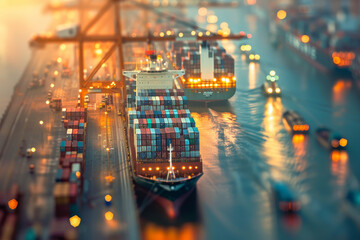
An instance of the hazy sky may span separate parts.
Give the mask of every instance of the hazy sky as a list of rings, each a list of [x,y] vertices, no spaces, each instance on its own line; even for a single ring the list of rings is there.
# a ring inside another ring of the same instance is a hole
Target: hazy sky
[[[0,119],[8,103],[13,92],[13,88],[18,81],[30,58],[30,54],[31,50],[28,46],[28,41],[33,33],[45,31],[50,21],[50,15],[43,15],[42,10],[48,0],[0,0],[0,86]]]

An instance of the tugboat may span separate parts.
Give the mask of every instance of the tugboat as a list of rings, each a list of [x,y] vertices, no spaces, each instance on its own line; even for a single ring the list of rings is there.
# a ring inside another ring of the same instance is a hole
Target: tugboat
[[[263,85],[263,90],[265,95],[268,96],[280,96],[281,92],[281,88],[278,86],[277,82],[279,78],[275,71],[273,70],[271,70],[269,74],[269,75],[266,76],[266,79]]]
[[[293,111],[285,111],[283,114],[283,123],[286,129],[293,134],[307,134],[309,131],[309,126],[305,121],[297,112]]]
[[[344,138],[337,133],[336,133],[332,131],[328,128],[324,127],[320,128],[318,128],[315,133],[317,141],[324,147],[330,150],[346,150],[347,144],[347,139]]]

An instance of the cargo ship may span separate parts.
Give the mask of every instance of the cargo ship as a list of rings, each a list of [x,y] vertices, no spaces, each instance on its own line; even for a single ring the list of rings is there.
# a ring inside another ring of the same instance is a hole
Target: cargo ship
[[[270,21],[270,32],[275,44],[282,43],[297,53],[320,70],[330,72],[349,73],[349,69],[355,59],[355,55],[354,51],[360,47],[360,36],[358,33],[359,29],[352,23],[354,20],[348,13],[341,13],[344,17],[339,19],[336,13],[326,10],[321,10],[309,5],[291,7],[293,6],[278,11],[274,16],[273,21]],[[279,14],[280,11],[283,15]]]
[[[230,99],[236,92],[236,78],[234,74],[234,58],[230,55],[226,53],[225,49],[217,45],[217,42],[210,42],[205,41],[200,44],[196,42],[175,41],[169,45],[169,52],[168,56],[175,69],[185,69],[186,73],[178,81],[179,88],[183,89],[189,101],[202,101],[206,102],[223,101]]]
[[[129,96],[132,93],[128,91],[127,127],[129,150],[131,161],[132,175],[135,183],[159,195],[162,195],[170,199],[174,200],[183,193],[192,189],[203,174],[202,161],[199,150],[199,132],[191,115],[190,111],[187,107],[187,98],[184,94],[184,90],[174,89],[174,79],[180,77],[184,74],[184,70],[168,70],[161,60],[157,60],[155,55],[150,55],[150,61],[146,60],[146,65],[139,70],[131,71],[124,71],[123,74],[130,79],[131,86],[128,90],[134,87],[133,92],[136,98]]]

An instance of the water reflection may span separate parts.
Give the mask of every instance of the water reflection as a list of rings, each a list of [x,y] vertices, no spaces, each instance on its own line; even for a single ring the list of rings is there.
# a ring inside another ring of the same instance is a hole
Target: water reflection
[[[163,197],[157,195],[153,195],[150,197],[151,201],[149,202],[150,193],[140,187],[136,187],[135,190],[137,198],[137,203],[140,213],[140,224],[142,236],[142,239],[147,240],[189,240],[202,239],[202,226],[198,207],[197,192],[195,188],[174,201],[170,201]],[[146,204],[145,208],[142,204]],[[176,216],[172,213],[176,212]]]
[[[263,122],[265,141],[263,145],[264,150],[263,151],[268,163],[271,167],[271,177],[278,181],[285,179],[281,170],[284,166],[286,159],[284,152],[283,143],[280,142],[278,137],[282,128],[281,119],[283,110],[282,104],[280,98],[268,98],[265,107],[264,117]]]
[[[336,150],[331,152],[331,172],[336,178],[336,182],[338,186],[344,186],[349,173],[348,172],[348,156],[347,152],[343,151],[336,151]]]
[[[342,79],[339,79],[334,85],[332,89],[332,97],[333,103],[337,105],[344,104],[347,92],[351,89],[352,85],[352,82],[350,81],[346,81]]]
[[[252,63],[249,63],[249,89],[255,89],[256,87],[257,82],[258,68],[257,70],[256,65],[254,62],[250,62]]]

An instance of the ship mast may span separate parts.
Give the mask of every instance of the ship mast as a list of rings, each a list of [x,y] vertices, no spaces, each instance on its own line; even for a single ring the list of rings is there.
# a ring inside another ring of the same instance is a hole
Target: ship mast
[[[172,159],[172,151],[173,149],[170,142],[170,145],[168,149],[166,150],[169,150],[170,153],[169,158],[170,165],[167,175],[167,180],[172,179],[170,178],[174,179],[176,178],[175,175],[174,170],[173,172]]]

